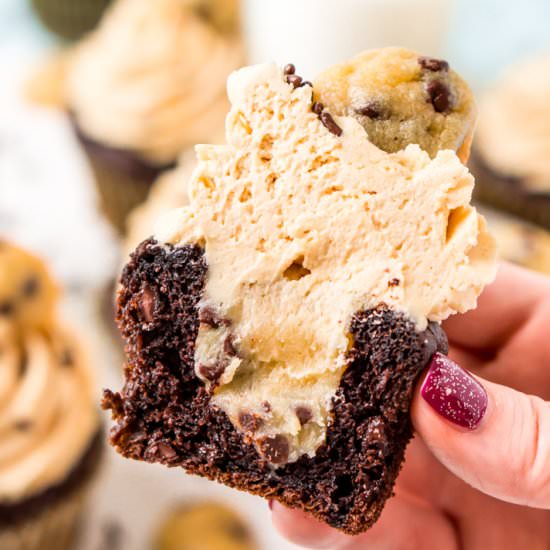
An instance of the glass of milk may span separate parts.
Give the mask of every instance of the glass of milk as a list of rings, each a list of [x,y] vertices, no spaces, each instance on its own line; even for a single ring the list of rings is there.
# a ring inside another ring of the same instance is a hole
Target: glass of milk
[[[329,65],[345,60],[366,49],[390,46],[403,46],[431,56],[440,56],[445,43],[452,0],[243,0],[243,22],[249,62],[254,63],[273,61],[279,64],[294,63],[299,73],[307,78],[312,78]]]

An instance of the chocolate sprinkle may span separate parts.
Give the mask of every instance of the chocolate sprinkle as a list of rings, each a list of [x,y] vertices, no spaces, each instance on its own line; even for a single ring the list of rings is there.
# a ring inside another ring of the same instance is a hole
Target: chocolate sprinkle
[[[284,435],[278,434],[274,436],[268,436],[260,440],[259,443],[260,450],[264,457],[270,462],[275,465],[281,465],[287,462],[289,454],[289,443],[287,439]]]
[[[287,75],[291,75],[295,74],[296,69],[294,65],[295,64],[287,64],[284,68],[284,74]]]
[[[339,137],[341,136],[343,132],[341,128],[337,124],[330,113],[326,111],[323,111],[320,116],[320,119],[323,124],[330,132]]]
[[[295,88],[299,87],[302,83],[302,77],[299,76],[294,74],[292,74],[287,76],[286,81],[290,84]]]
[[[426,89],[428,93],[429,99],[433,106],[436,112],[445,114],[449,112],[451,108],[451,95],[448,86],[440,80],[432,80],[427,84]]]
[[[314,102],[312,105],[312,111],[316,114],[320,116],[324,109],[324,105],[322,103],[318,102]]]
[[[418,63],[422,68],[432,72],[447,72],[449,69],[449,64],[447,61],[439,59],[427,57],[418,57]]]

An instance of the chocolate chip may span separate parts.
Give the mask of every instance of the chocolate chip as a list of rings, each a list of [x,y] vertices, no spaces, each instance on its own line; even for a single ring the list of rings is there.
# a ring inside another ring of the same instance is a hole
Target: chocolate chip
[[[258,442],[261,452],[266,459],[273,464],[280,465],[287,463],[289,452],[289,443],[287,439],[284,435],[278,434],[279,435],[265,437]]]
[[[161,441],[158,445],[158,450],[162,456],[163,457],[169,460],[175,457],[176,457],[177,453],[176,452],[170,444],[162,442]]]
[[[32,422],[30,420],[26,419],[22,419],[17,421],[14,423],[14,428],[18,431],[22,432],[26,432],[30,430],[32,426]]]
[[[343,134],[342,129],[337,125],[332,116],[329,112],[323,111],[320,116],[320,119],[323,124],[330,132],[339,137]]]
[[[452,100],[450,90],[446,84],[439,80],[432,80],[427,84],[426,88],[429,98],[429,100],[432,104],[436,112],[443,113],[448,113],[452,106]]]
[[[224,353],[228,356],[233,357],[238,355],[237,351],[235,347],[233,335],[227,335],[224,341],[223,348]]]
[[[308,408],[304,406],[298,406],[295,410],[296,415],[302,426],[306,424],[313,418],[313,414],[311,410]]]
[[[287,76],[286,81],[290,84],[295,88],[299,87],[302,83],[302,77],[299,76],[294,74],[292,74]]]
[[[392,287],[397,286],[399,286],[400,282],[401,281],[397,278],[393,278],[388,282],[388,286]]]
[[[316,114],[320,116],[324,109],[324,105],[322,103],[318,102],[314,102],[312,105],[312,111]]]
[[[272,410],[271,404],[267,401],[263,401],[261,405],[262,409],[267,413],[270,413]]]
[[[245,432],[251,433],[255,433],[262,426],[263,422],[262,418],[258,415],[248,411],[241,411],[238,416],[238,420],[241,427]]]
[[[439,59],[427,57],[418,57],[418,63],[422,68],[432,72],[436,72],[443,71],[445,72],[449,70],[449,64],[447,61]]]
[[[71,349],[64,349],[60,357],[60,364],[63,366],[69,367],[74,365],[74,355]]]
[[[146,322],[149,323],[153,322],[154,317],[155,297],[153,292],[149,286],[145,285],[142,290],[140,304],[139,303],[140,310]]]
[[[228,320],[221,318],[217,312],[212,308],[208,306],[204,306],[199,309],[199,322],[212,328],[216,329],[222,326],[227,326],[230,324]]]
[[[296,69],[294,65],[292,64],[287,64],[284,68],[284,74],[287,75],[291,75],[295,74]]]
[[[40,285],[39,280],[34,277],[29,277],[24,283],[22,287],[22,293],[25,298],[30,298],[36,295],[39,289]]]
[[[0,316],[8,316],[12,315],[15,309],[14,305],[12,302],[6,301],[0,303]]]
[[[211,382],[217,382],[224,372],[225,370],[225,365],[221,363],[211,365],[206,365],[202,364],[198,366],[198,372],[201,377]]]
[[[354,110],[358,114],[375,120],[376,119],[387,118],[388,116],[386,110],[380,103],[375,101],[371,101],[360,107]]]

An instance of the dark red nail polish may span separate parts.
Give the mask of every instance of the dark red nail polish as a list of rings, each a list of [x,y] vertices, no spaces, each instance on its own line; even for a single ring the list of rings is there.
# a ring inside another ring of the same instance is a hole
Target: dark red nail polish
[[[271,511],[273,510],[273,505],[274,501],[271,499],[269,499],[268,502],[268,506]]]
[[[488,402],[487,393],[480,383],[461,367],[446,356],[436,352],[433,358],[426,377],[421,388],[421,394],[424,400],[439,414],[456,425],[472,430],[476,429],[481,421],[486,411]]]

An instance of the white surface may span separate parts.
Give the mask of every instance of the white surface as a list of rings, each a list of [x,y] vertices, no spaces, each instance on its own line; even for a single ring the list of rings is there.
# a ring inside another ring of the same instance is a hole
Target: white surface
[[[390,46],[404,46],[428,55],[439,56],[445,44],[451,0],[261,0],[244,0],[244,27],[248,54],[252,63],[274,61],[281,65],[292,62],[296,65],[298,74],[309,80],[329,65],[342,61],[366,49]]]
[[[112,231],[98,212],[93,182],[87,165],[72,135],[69,124],[63,115],[30,106],[21,99],[21,84],[35,58],[33,51],[14,48],[0,50],[0,75],[11,75],[0,84],[0,236],[11,238],[44,256],[63,282],[67,292],[63,310],[63,317],[85,335],[96,370],[98,404],[102,387],[121,388],[121,359],[120,345],[106,314],[104,287],[115,275],[118,264],[118,243]],[[196,477],[186,476],[182,470],[136,463],[123,459],[108,447],[104,466],[96,487],[88,520],[78,550],[101,550],[107,525],[121,525],[122,531],[120,550],[147,550],[154,530],[171,505],[196,498],[220,500],[238,509],[248,520],[263,550],[282,550],[294,548],[277,535],[271,525],[267,502]]]

